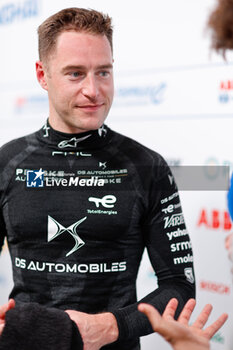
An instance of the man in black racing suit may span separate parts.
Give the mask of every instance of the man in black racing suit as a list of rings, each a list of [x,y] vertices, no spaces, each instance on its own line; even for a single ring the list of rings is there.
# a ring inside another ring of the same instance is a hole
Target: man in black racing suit
[[[182,211],[176,184],[168,166],[160,155],[136,142],[109,129],[104,123],[111,105],[113,94],[111,41],[108,34],[96,33],[96,28],[87,31],[86,22],[102,20],[108,27],[110,19],[96,11],[79,9],[65,9],[47,19],[39,29],[39,38],[42,37],[42,29],[51,30],[51,20],[60,26],[69,25],[76,17],[75,26],[80,27],[60,31],[53,43],[55,47],[47,47],[48,52],[43,50],[39,39],[40,58],[37,64],[37,77],[42,87],[48,91],[50,107],[49,119],[41,130],[33,134],[13,141],[2,147],[0,153],[0,242],[7,238],[12,261],[14,285],[10,297],[15,299],[18,304],[32,302],[69,311],[69,315],[78,325],[86,350],[95,350],[107,344],[106,349],[139,350],[138,337],[151,333],[152,329],[146,317],[137,310],[136,279],[143,251],[146,247],[160,286],[142,300],[155,306],[161,313],[172,296],[179,300],[181,310],[185,302],[195,295],[195,286],[192,250]],[[80,28],[84,22],[76,23],[80,15],[86,17],[85,26]],[[46,62],[45,53],[50,57]]]

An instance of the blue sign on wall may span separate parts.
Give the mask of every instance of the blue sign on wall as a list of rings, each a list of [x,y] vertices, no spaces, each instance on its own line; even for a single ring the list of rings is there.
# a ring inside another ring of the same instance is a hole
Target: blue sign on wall
[[[11,24],[16,21],[21,20],[19,21],[24,20],[33,17],[37,16],[39,12],[38,0],[28,0],[18,3],[10,2],[0,8],[0,25],[4,25]]]

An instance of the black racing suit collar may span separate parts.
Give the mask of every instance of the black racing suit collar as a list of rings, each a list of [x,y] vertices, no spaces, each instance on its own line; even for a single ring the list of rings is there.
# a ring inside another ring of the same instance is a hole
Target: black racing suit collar
[[[110,141],[111,136],[112,132],[104,123],[99,129],[77,134],[64,133],[53,129],[47,120],[44,126],[38,131],[37,135],[40,140],[50,145],[55,148],[66,151],[72,151],[77,149],[79,150],[83,149],[100,148]]]

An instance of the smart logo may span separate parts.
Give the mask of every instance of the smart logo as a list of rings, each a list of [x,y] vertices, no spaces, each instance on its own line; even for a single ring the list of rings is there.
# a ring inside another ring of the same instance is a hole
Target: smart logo
[[[35,188],[44,187],[44,170],[43,172],[41,168],[40,170],[36,171],[37,170],[28,170],[27,172],[27,176],[26,185],[27,187],[31,187]]]
[[[5,5],[0,8],[0,25],[5,25],[10,24],[18,20],[22,20],[37,16],[39,12],[39,7],[38,0],[27,0],[27,1],[15,3],[9,3]]]

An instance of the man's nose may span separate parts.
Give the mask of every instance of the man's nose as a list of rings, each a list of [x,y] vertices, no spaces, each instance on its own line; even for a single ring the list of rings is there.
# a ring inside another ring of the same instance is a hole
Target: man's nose
[[[99,91],[98,86],[98,82],[96,81],[96,77],[92,74],[88,74],[83,82],[83,84],[82,91],[83,95],[91,99],[95,99],[98,97]]]

